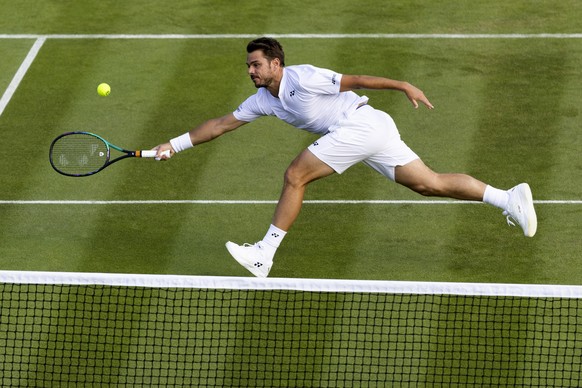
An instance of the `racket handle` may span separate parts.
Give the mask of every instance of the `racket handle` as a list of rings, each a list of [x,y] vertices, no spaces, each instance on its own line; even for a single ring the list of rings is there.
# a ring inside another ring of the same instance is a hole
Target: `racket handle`
[[[140,153],[140,157],[145,158],[152,158],[156,157],[157,153],[157,151],[155,150],[142,150]],[[167,151],[162,152],[161,156],[171,157],[170,156],[170,150],[165,150]]]

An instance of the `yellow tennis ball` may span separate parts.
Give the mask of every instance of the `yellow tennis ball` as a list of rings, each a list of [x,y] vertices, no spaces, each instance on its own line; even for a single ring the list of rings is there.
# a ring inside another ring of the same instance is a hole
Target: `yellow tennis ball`
[[[102,83],[98,85],[97,91],[100,96],[107,96],[110,94],[111,90],[110,86],[106,83]]]

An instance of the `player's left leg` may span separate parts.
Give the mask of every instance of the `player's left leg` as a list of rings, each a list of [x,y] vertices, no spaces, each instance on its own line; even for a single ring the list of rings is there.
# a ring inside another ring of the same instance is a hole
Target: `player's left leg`
[[[433,171],[424,164],[419,158],[405,165],[395,167],[395,181],[425,196],[435,196],[466,200],[482,201],[487,185],[484,183],[466,174],[440,174]]]
[[[442,174],[434,172],[423,163],[419,158],[409,163],[394,168],[394,180],[399,183],[425,196],[432,196],[447,197],[456,199],[482,201],[496,206],[504,210],[503,214],[507,216],[508,225],[516,226],[510,219],[511,218],[516,221],[522,228],[525,236],[533,237],[537,230],[537,218],[533,203],[531,189],[527,183],[520,184],[507,191],[496,189],[466,174]]]

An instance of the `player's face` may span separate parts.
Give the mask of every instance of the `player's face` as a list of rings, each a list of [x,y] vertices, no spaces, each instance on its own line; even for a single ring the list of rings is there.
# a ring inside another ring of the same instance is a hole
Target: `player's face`
[[[270,61],[266,58],[261,50],[257,50],[247,55],[247,61],[248,73],[256,88],[269,87],[273,83],[275,72],[276,60]]]

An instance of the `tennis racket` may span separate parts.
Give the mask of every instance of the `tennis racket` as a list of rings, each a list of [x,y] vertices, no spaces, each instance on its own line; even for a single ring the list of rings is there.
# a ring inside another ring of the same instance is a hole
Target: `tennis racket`
[[[62,134],[53,140],[50,147],[49,157],[51,165],[57,172],[63,175],[75,177],[89,176],[101,171],[110,165],[121,160],[132,157],[145,158],[155,158],[158,152],[154,150],[142,150],[130,151],[117,146],[110,143],[100,136],[89,132],[68,132]],[[112,160],[111,149],[121,152],[123,154]],[[166,155],[169,156],[168,150]]]

